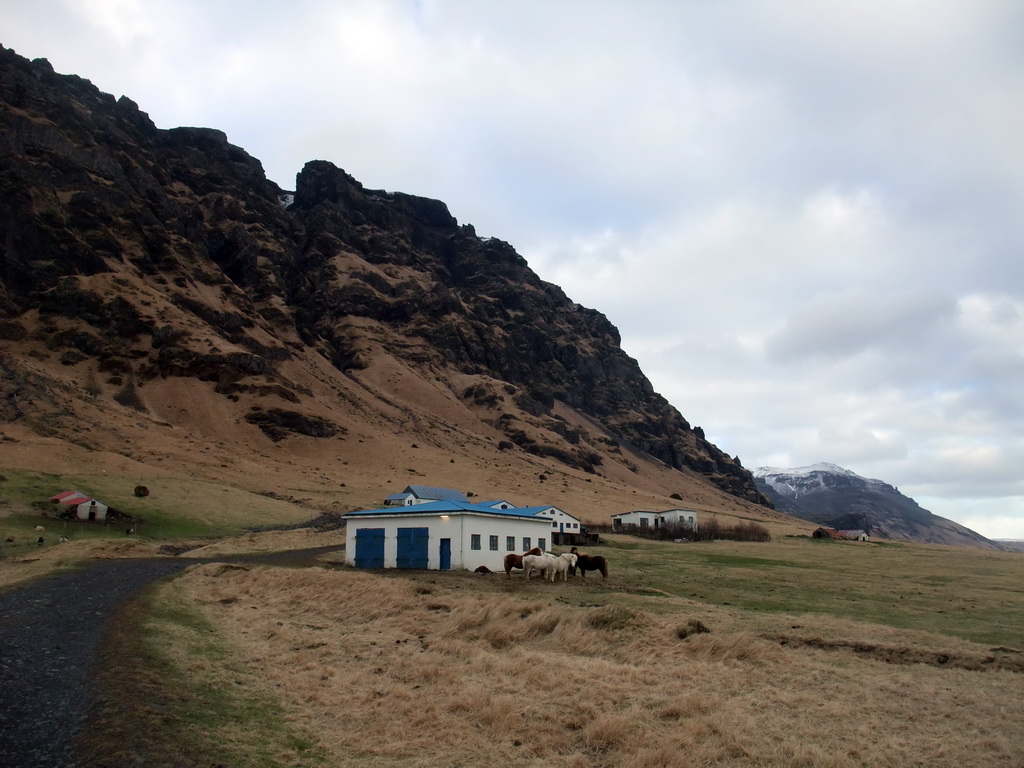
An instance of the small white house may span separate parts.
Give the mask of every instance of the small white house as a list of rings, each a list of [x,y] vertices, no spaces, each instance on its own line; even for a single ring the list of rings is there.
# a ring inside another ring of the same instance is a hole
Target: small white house
[[[107,516],[108,506],[94,499],[79,503],[76,507],[76,516],[78,520],[95,521],[105,521]]]
[[[659,526],[672,525],[687,527],[693,530],[697,530],[697,512],[693,510],[681,509],[671,509],[658,513],[660,520]]]
[[[491,500],[489,501],[485,501],[477,502],[478,505],[489,507],[500,510],[512,509],[516,506],[506,500]]]
[[[619,513],[611,516],[614,530],[624,529],[632,527],[647,528],[653,528],[658,526],[658,513],[651,511],[641,511],[637,510],[623,513]]]
[[[557,533],[575,533],[577,534],[581,532],[581,520],[555,506],[542,506],[540,507],[532,507],[520,508],[520,511],[525,511],[532,510],[534,515],[549,520],[552,532]]]
[[[686,526],[696,530],[697,526],[697,514],[695,510],[675,509],[657,512],[638,510],[612,515],[613,530],[632,528],[660,528],[667,525],[675,525]]]
[[[401,493],[391,494],[386,497],[384,501],[385,506],[408,506],[431,503],[438,501],[451,501],[468,503],[468,498],[460,491],[452,489],[415,485],[409,485]]]
[[[547,549],[550,543],[551,520],[518,508],[502,509],[456,501],[437,501],[346,513],[346,564],[366,568],[410,568],[440,570],[475,570],[482,565],[494,572],[503,570],[505,556],[510,553],[522,553],[536,546]]]

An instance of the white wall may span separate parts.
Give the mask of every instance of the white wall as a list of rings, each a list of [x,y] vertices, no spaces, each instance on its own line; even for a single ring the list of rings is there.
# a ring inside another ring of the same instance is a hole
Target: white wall
[[[106,519],[108,509],[107,505],[100,502],[95,502],[89,501],[78,505],[76,509],[76,518],[82,520],[88,520],[91,511],[94,515],[94,519],[98,521],[102,521]]]
[[[691,510],[675,509],[662,512],[661,516],[665,523],[688,525],[695,530],[697,529],[697,513]]]
[[[580,533],[580,520],[556,507],[551,507],[547,510],[536,513],[538,518],[543,517],[551,521],[549,527],[550,531],[558,533]]]
[[[613,517],[613,526],[617,524],[625,526],[633,525],[654,528],[655,526],[655,519],[659,515],[654,512],[641,512],[633,511],[628,513],[624,513]],[[640,521],[646,519],[646,525]],[[621,522],[615,523],[616,520]]]
[[[346,524],[346,564],[355,565],[355,532],[362,528],[385,529],[384,568],[397,568],[397,532],[399,528],[425,527],[429,529],[428,546],[428,569],[440,569],[440,539],[451,538],[451,570],[474,570],[482,564],[492,571],[504,571],[504,556],[508,553],[506,536],[514,536],[514,547],[511,551],[517,553],[524,552],[523,537],[529,537],[531,546],[539,546],[539,539],[545,539],[544,548],[551,547],[550,521],[540,518],[506,518],[468,513],[451,513],[444,517],[436,514],[420,515],[407,513],[394,516],[350,517]],[[480,535],[480,550],[472,550],[472,538],[474,534]],[[490,550],[491,535],[498,537],[498,551]]]

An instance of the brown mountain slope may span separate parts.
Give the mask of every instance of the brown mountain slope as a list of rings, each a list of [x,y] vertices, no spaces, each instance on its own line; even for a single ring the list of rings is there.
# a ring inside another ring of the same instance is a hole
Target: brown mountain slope
[[[8,441],[0,442],[4,466],[58,467],[84,461],[131,478],[153,473],[220,480],[340,509],[369,506],[411,482],[454,487],[519,503],[553,502],[594,523],[625,509],[685,506],[794,525],[772,511],[743,466],[711,444],[653,389],[605,316],[571,302],[558,287],[540,281],[511,246],[459,225],[440,201],[367,189],[329,162],[311,161],[298,176],[294,200],[264,175],[260,164],[213,129],[158,129],[130,100],[101,93],[83,78],[55,74],[44,60],[30,62],[0,47],[0,235],[0,415]]]

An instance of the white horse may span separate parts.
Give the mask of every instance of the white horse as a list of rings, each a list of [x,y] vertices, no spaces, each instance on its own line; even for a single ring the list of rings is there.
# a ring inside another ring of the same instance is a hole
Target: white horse
[[[550,581],[554,581],[555,570],[556,570],[558,558],[548,553],[538,555],[525,555],[523,558],[523,570],[528,581],[534,571],[541,573]]]
[[[563,581],[566,581],[570,569],[574,568],[578,559],[576,554],[572,553],[564,553],[556,557],[555,573],[554,571],[555,578],[560,575]]]

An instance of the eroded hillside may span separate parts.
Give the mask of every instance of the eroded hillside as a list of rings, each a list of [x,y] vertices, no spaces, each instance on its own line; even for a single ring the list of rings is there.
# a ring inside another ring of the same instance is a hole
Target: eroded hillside
[[[380,490],[415,481],[567,503],[559,494],[588,495],[576,511],[591,520],[625,508],[667,507],[669,494],[697,508],[774,518],[747,470],[711,443],[653,388],[602,313],[576,305],[556,286],[541,281],[509,243],[479,237],[436,200],[368,189],[329,162],[311,161],[298,173],[294,194],[265,178],[261,164],[214,129],[159,129],[131,100],[102,93],[87,81],[0,48],[0,170],[4,191],[0,205],[0,389],[0,418],[20,440],[46,438],[140,467],[173,467],[200,476],[234,477],[338,506],[374,504]]]

